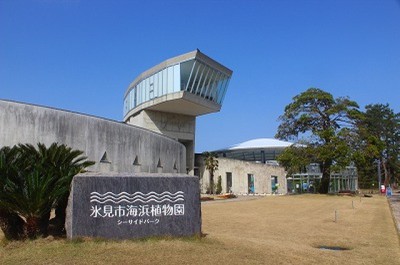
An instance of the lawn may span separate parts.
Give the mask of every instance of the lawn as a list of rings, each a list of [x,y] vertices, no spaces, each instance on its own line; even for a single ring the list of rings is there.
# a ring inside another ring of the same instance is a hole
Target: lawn
[[[218,264],[381,264],[400,264],[400,250],[399,239],[386,198],[377,195],[372,198],[347,197],[316,195],[302,195],[300,196],[274,196],[251,200],[232,200],[202,203],[203,223],[203,232],[207,235],[200,239],[195,238],[177,239],[153,239],[138,241],[127,241],[79,240],[71,241],[49,238],[23,242],[3,242],[0,248],[0,264]],[[338,251],[319,249],[318,246],[336,246],[349,249],[344,251]],[[335,209],[337,214],[337,220],[335,223]]]

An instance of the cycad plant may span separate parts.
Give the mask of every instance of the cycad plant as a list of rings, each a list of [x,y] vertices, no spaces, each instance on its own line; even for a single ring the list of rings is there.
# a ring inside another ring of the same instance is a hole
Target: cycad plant
[[[65,215],[65,211],[71,183],[73,176],[94,163],[85,159],[82,151],[73,150],[67,146],[54,143],[48,148],[43,144],[39,143],[36,149],[33,145],[27,144],[21,144],[12,148],[16,153],[13,163],[0,163],[0,188],[2,191],[0,194],[0,210],[6,211],[10,213],[16,214],[24,219],[24,229],[25,235],[29,238],[34,238],[40,235],[46,235],[51,211],[54,207],[56,210],[56,221],[59,230],[64,229]],[[2,148],[0,153],[4,152],[8,148]]]
[[[19,176],[18,172],[19,172],[20,153],[18,148],[16,147],[11,148],[7,147],[0,148],[0,197],[6,196],[15,184],[16,183],[20,183]],[[11,240],[16,240],[20,239],[24,237],[24,221],[16,212],[5,206],[1,206],[1,202],[4,202],[0,198],[0,227],[4,233],[6,239]]]
[[[214,174],[217,169],[218,171],[218,157],[216,153],[208,152],[204,152],[203,154],[204,158],[205,168],[209,171],[210,181],[210,193],[213,194],[214,194]]]

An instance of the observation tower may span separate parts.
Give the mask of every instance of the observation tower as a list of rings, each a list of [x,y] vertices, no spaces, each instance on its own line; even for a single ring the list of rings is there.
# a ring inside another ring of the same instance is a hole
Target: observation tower
[[[188,173],[193,175],[194,163],[194,150],[196,117],[202,115],[220,111],[232,73],[231,70],[197,50],[167,60],[149,69],[138,76],[129,86],[124,96],[124,123],[139,126],[163,134],[179,141],[186,146],[186,164]],[[163,162],[159,160],[159,165],[161,168]]]

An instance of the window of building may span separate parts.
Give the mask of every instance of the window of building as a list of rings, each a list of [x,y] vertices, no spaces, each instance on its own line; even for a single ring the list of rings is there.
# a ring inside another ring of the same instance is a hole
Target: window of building
[[[278,187],[278,177],[276,176],[271,176],[271,190],[274,194],[277,191]]]
[[[226,172],[226,192],[231,193],[232,193],[232,173],[230,172]]]
[[[250,194],[254,194],[255,192],[254,179],[254,175],[252,174],[248,174],[248,193]]]

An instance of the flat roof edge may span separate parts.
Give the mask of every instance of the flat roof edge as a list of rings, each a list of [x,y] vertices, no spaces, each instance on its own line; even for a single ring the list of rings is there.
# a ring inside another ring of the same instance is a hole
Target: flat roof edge
[[[124,95],[124,99],[127,96],[132,87],[138,83],[142,80],[170,66],[183,62],[193,59],[198,59],[204,63],[209,65],[230,76],[232,75],[233,71],[218,62],[196,49],[196,50],[180,55],[174,57],[166,60],[158,64],[143,72],[138,76],[134,80],[134,81],[130,83]]]
[[[144,131],[151,134],[157,135],[169,140],[176,141],[175,139],[164,134],[159,133],[143,127],[135,125],[125,123],[125,122],[103,117],[85,113],[54,107],[43,105],[32,103],[23,102],[9,99],[0,98],[0,103],[4,103],[31,107],[38,108],[55,111],[62,113],[70,114],[88,118],[93,119],[99,120],[105,122],[109,122],[122,127],[133,127],[139,130]]]

